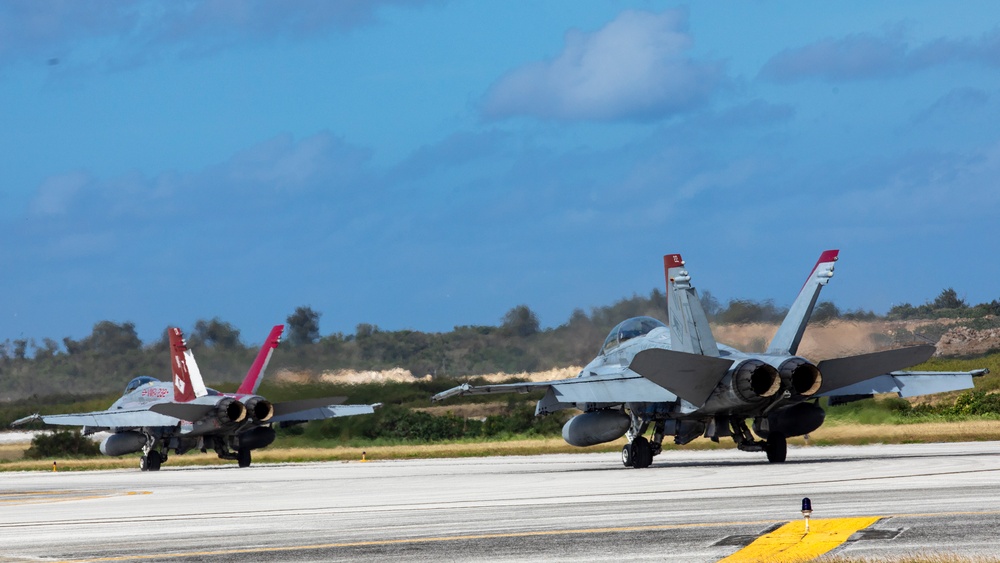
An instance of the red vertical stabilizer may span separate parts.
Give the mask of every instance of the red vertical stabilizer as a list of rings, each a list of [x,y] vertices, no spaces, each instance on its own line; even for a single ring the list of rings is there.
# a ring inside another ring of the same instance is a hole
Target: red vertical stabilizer
[[[274,350],[278,345],[285,325],[276,325],[272,329],[246,376],[236,393],[238,395],[248,395],[255,394],[263,378],[267,365]]]
[[[180,328],[168,328],[171,353],[171,364],[174,388],[174,400],[177,402],[188,402],[193,400],[196,396],[185,357],[185,352],[187,348]]]

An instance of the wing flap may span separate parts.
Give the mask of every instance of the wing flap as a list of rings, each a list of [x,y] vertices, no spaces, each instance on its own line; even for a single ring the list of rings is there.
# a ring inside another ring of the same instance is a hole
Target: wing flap
[[[924,362],[931,358],[935,350],[935,346],[923,345],[841,358],[820,361],[817,367],[822,375],[822,384],[817,394],[825,394],[883,375],[904,369]]]
[[[86,426],[94,429],[101,428],[132,428],[166,426],[174,426],[179,422],[178,418],[172,416],[154,412],[150,410],[141,410],[139,411],[126,411],[79,413],[52,415],[40,415],[40,419],[47,424],[70,426]]]
[[[370,405],[359,404],[345,405],[331,405],[298,410],[280,415],[273,416],[269,422],[275,423],[280,422],[303,422],[307,421],[368,414],[372,414],[381,404],[377,403]]]
[[[291,415],[299,413],[301,411],[306,411],[325,408],[343,404],[346,400],[346,397],[329,397],[327,398],[319,398],[288,401],[273,404],[274,411],[274,415],[271,420],[280,419],[286,415]],[[296,419],[293,420],[314,420],[312,419]],[[330,418],[328,417],[319,417],[322,418]]]
[[[884,393],[896,393],[901,397],[912,397],[931,394],[969,389],[974,387],[973,378],[985,375],[990,370],[983,369],[965,372],[898,371],[887,374],[880,375],[870,379],[818,395],[826,396],[869,395]]]
[[[456,396],[513,393],[526,393],[538,390],[550,390],[551,395],[550,402],[565,404],[588,403],[603,403],[616,404],[630,402],[674,402],[677,397],[666,389],[642,377],[626,373],[604,375],[590,375],[568,379],[539,382],[529,382],[472,386],[467,383],[437,394],[431,400],[437,402]]]
[[[658,348],[651,348],[639,352],[635,355],[629,367],[633,371],[696,406],[703,405],[720,382],[725,376],[733,364],[732,360]]]

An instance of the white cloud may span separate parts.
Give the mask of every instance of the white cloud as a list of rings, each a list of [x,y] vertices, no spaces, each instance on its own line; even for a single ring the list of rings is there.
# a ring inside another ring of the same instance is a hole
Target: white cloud
[[[708,99],[722,80],[721,64],[714,62],[698,62],[685,55],[694,41],[685,29],[686,15],[683,11],[669,11],[659,14],[632,10],[624,12],[597,32],[589,33],[574,29],[567,33],[564,51],[552,60],[535,62],[509,72],[489,89],[482,111],[487,117],[496,118],[524,115],[553,119],[585,120],[640,119],[659,118],[699,106]]]

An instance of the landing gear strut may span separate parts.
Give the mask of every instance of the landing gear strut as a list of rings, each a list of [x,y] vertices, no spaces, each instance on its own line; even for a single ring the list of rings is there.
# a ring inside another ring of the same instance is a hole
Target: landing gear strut
[[[770,463],[784,463],[787,455],[787,443],[785,435],[778,432],[770,432],[766,441],[755,440],[745,422],[742,418],[733,417],[731,421],[733,439],[736,443],[739,450],[744,451],[757,452],[764,451]]]

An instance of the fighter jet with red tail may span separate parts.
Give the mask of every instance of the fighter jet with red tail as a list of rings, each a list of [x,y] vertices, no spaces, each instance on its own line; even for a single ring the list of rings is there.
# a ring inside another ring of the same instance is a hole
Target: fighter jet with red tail
[[[649,317],[630,318],[613,327],[596,357],[574,378],[562,380],[473,386],[465,384],[433,396],[434,402],[461,395],[546,391],[536,408],[537,416],[568,408],[583,411],[566,422],[561,433],[568,444],[583,447],[628,438],[621,452],[625,467],[647,468],[662,451],[662,440],[671,435],[675,444],[684,445],[701,436],[715,441],[730,436],[741,451],[764,452],[771,463],[785,462],[788,438],[812,433],[824,423],[825,411],[818,401],[822,397],[850,399],[889,391],[905,397],[971,388],[973,377],[989,372],[985,369],[966,372],[915,372],[902,370],[930,359],[935,346],[923,345],[813,362],[796,354],[822,287],[832,279],[839,250],[823,251],[765,353],[748,353],[716,342],[685,262],[678,253],[664,256],[669,325]]]
[[[220,458],[237,460],[240,468],[251,465],[251,451],[265,447],[275,440],[274,424],[285,426],[313,420],[373,413],[379,405],[343,405],[345,397],[332,397],[272,403],[257,393],[268,363],[279,342],[284,326],[278,325],[273,328],[236,393],[226,394],[206,387],[196,361],[178,328],[168,329],[171,358],[172,381],[166,382],[147,376],[136,377],[128,383],[122,396],[105,411],[48,415],[35,414],[13,422],[14,426],[37,420],[53,425],[82,426],[84,434],[106,431],[111,433],[99,446],[103,454],[114,457],[142,451],[139,463],[141,471],[158,471],[171,451],[179,455],[191,450],[214,450]]]

